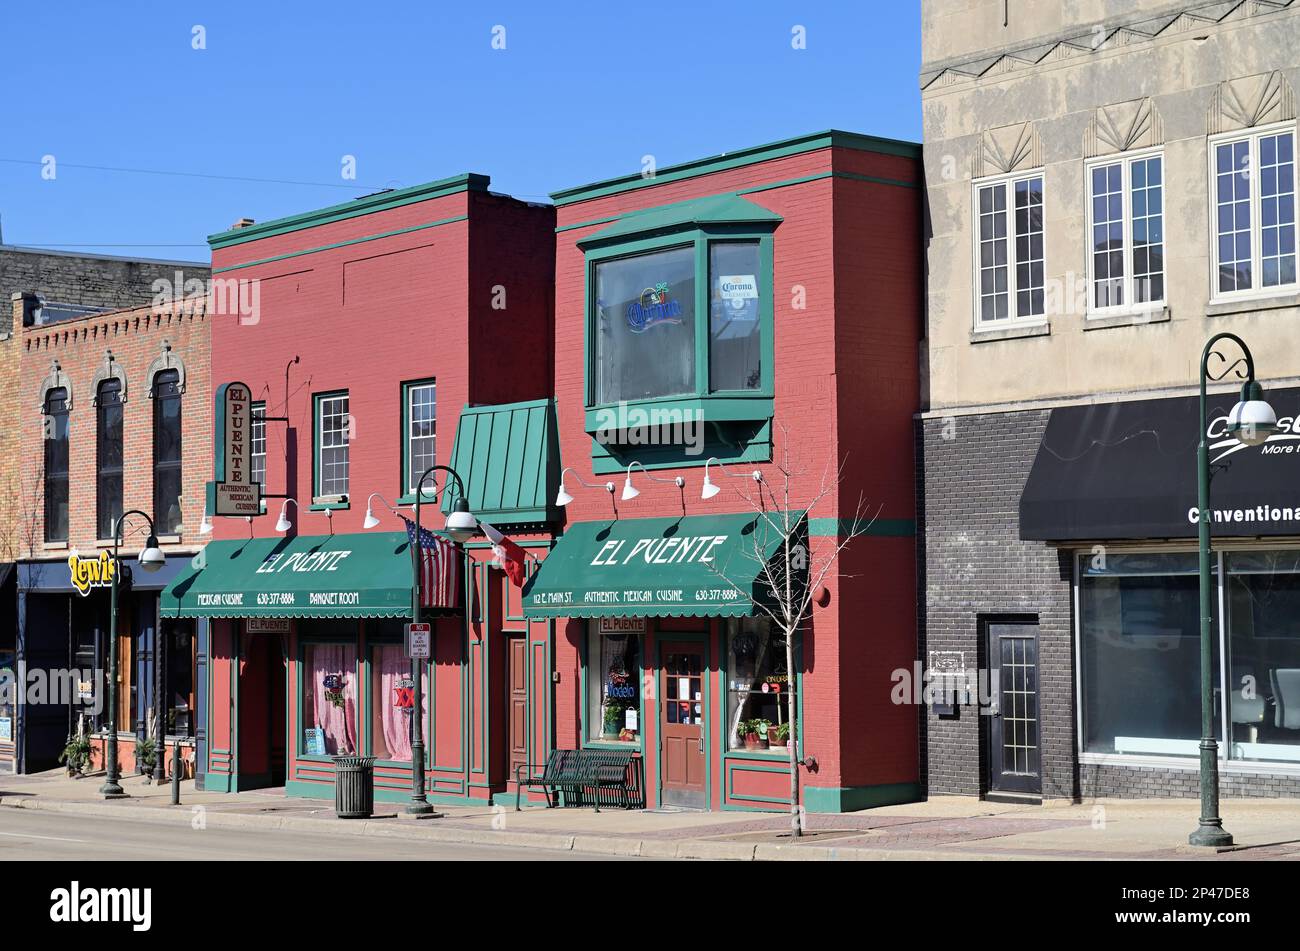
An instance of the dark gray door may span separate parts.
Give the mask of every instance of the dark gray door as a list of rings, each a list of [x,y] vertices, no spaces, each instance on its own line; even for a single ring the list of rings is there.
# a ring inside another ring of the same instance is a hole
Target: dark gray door
[[[989,722],[988,737],[989,791],[1041,794],[1038,652],[1038,625],[1029,623],[990,623],[987,627],[991,685],[996,685]]]

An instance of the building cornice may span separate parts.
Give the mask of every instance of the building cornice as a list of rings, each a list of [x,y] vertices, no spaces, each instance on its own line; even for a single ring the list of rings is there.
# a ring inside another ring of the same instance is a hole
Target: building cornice
[[[1294,0],[1214,0],[1197,4],[1182,0],[1156,16],[1143,12],[1097,24],[1088,29],[1063,36],[1045,36],[1011,49],[983,51],[978,57],[925,64],[920,75],[920,89],[930,92],[973,83],[986,78],[999,79],[1007,74],[1065,60],[1071,60],[1204,30],[1221,24],[1284,12],[1300,13],[1300,5]]]

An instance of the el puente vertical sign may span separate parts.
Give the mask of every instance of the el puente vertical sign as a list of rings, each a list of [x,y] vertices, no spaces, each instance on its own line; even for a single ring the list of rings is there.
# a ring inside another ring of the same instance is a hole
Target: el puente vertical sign
[[[215,516],[256,516],[261,512],[261,485],[251,481],[251,392],[247,384],[232,382],[221,385],[216,391],[214,413],[214,481],[208,484],[208,511]]]

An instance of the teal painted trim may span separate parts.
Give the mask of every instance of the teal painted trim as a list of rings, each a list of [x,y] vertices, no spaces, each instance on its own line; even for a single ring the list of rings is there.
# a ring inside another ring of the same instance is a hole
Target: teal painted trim
[[[551,198],[556,207],[606,196],[808,152],[830,147],[844,148],[914,158],[920,158],[922,148],[919,143],[888,139],[835,130],[828,130],[673,165],[658,170],[653,177],[647,178],[638,173],[553,192]]]
[[[802,790],[803,805],[808,813],[834,813],[854,811],[882,806],[923,801],[920,784],[916,782],[833,788],[810,786],[805,785]]]
[[[231,774],[203,773],[201,786],[204,792],[228,793],[232,791],[233,781],[235,777]]]
[[[772,445],[770,435],[771,419],[762,423],[757,432],[739,451],[730,453],[720,444],[712,444],[706,440],[706,451],[694,456],[687,456],[680,452],[669,452],[661,455],[655,451],[658,447],[640,447],[641,451],[637,460],[646,470],[679,469],[699,468],[704,466],[709,458],[715,457],[725,465],[772,462]],[[607,475],[625,473],[627,465],[611,453],[607,447],[592,439],[592,463],[594,475]]]
[[[217,274],[280,261],[340,248],[443,226],[469,220],[467,215],[459,215],[427,223],[361,237],[282,254],[219,268],[213,269],[212,273]]]
[[[271,220],[243,228],[230,229],[210,235],[206,238],[210,247],[215,250],[283,234],[397,208],[427,200],[468,191],[486,191],[491,179],[487,176],[473,173],[465,173],[448,178],[400,189],[382,192],[316,210]]]
[[[870,536],[887,537],[914,537],[916,533],[916,522],[911,519],[877,519],[869,525],[860,526],[859,534]],[[853,519],[823,517],[809,519],[809,531],[810,537],[838,538],[847,536],[852,528]]]
[[[634,210],[622,215],[617,222],[598,232],[579,239],[576,244],[583,249],[624,242],[641,236],[702,229],[707,227],[758,230],[772,230],[784,220],[782,216],[733,192],[724,192],[708,196]]]

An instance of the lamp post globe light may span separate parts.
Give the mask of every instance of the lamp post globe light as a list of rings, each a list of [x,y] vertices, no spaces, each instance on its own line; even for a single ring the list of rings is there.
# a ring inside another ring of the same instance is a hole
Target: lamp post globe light
[[[416,483],[414,508],[415,526],[411,548],[414,578],[411,619],[413,624],[420,624],[422,595],[421,582],[421,516],[425,483],[435,471],[444,471],[455,483],[455,493],[452,508],[446,519],[444,531],[456,544],[463,544],[478,532],[478,521],[470,510],[459,474],[446,465],[434,465],[425,470]],[[423,674],[427,659],[411,657],[411,672],[413,686],[412,741],[412,783],[411,800],[404,809],[411,816],[437,817],[433,807],[429,802],[425,789],[423,689]],[[370,505],[376,495],[369,498],[363,526],[368,529],[380,524]]]
[[[1200,816],[1198,828],[1188,837],[1193,846],[1222,847],[1233,845],[1233,836],[1225,830],[1219,813],[1218,746],[1215,734],[1212,674],[1213,642],[1211,626],[1212,591],[1211,586],[1210,471],[1207,435],[1207,383],[1220,381],[1232,374],[1243,381],[1240,398],[1229,413],[1227,432],[1246,446],[1260,446],[1279,430],[1275,412],[1265,400],[1262,387],[1256,380],[1252,354],[1242,339],[1232,333],[1219,333],[1207,341],[1200,363],[1200,428],[1197,453],[1198,491],[1201,704],[1202,710],[1202,738],[1200,744]],[[1231,363],[1215,346],[1224,340],[1236,343],[1243,355]],[[1211,369],[1211,359],[1217,361]]]
[[[137,559],[140,569],[149,573],[158,571],[166,562],[166,555],[159,549],[152,519],[142,511],[131,510],[124,513],[117,519],[114,527],[113,568],[111,575],[108,688],[108,725],[105,751],[106,767],[105,781],[99,791],[106,799],[123,798],[127,795],[121,787],[117,751],[117,709],[118,641],[117,635],[119,575],[121,571],[120,550],[123,525],[128,515],[138,515],[148,523],[148,534],[145,546],[140,552]]]

